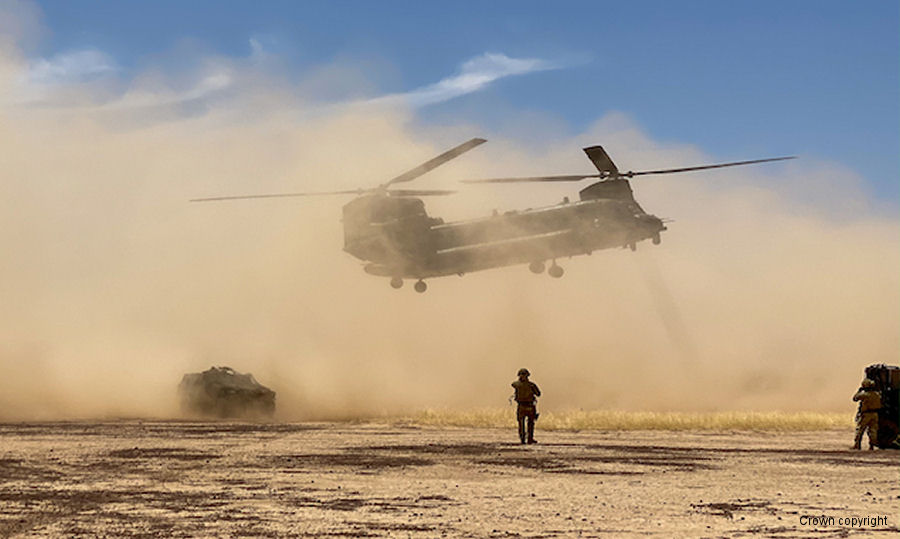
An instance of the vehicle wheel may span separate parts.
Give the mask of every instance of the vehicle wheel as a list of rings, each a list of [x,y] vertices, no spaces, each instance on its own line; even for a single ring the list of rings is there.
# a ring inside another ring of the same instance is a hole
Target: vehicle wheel
[[[661,242],[661,238],[659,234],[655,234],[652,238],[652,243],[655,245],[659,245]]]
[[[544,262],[540,261],[536,261],[529,264],[529,269],[532,273],[539,274],[545,271],[545,266]]]
[[[427,285],[424,281],[420,280],[415,283],[414,288],[416,292],[420,293],[424,293],[427,289]]]
[[[403,285],[403,281],[400,277],[395,277],[391,279],[390,284],[394,289],[398,289],[402,287]]]
[[[558,278],[562,277],[564,273],[564,269],[560,266],[554,264],[549,268],[548,273],[552,278]]]

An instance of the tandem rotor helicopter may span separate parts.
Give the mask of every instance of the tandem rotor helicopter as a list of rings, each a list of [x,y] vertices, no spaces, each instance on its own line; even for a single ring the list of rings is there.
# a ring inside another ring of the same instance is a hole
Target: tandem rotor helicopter
[[[484,143],[485,139],[473,138],[374,188],[325,192],[269,194],[196,198],[191,203],[242,199],[354,194],[358,197],[343,206],[344,251],[366,263],[363,270],[372,275],[389,277],[392,288],[401,288],[405,279],[415,279],[414,289],[421,293],[427,290],[426,279],[527,263],[532,272],[541,273],[546,269],[551,277],[560,278],[565,270],[555,262],[559,258],[590,254],[596,250],[625,246],[635,251],[637,242],[649,239],[655,244],[661,243],[660,233],[666,230],[663,220],[644,211],[634,198],[628,179],[643,175],[676,173],[793,159],[793,156],[658,170],[620,172],[601,145],[584,148],[584,152],[598,170],[598,174],[586,174],[469,180],[463,183],[565,182],[594,178],[600,179],[579,191],[579,202],[570,202],[568,198],[553,206],[501,213],[482,218],[453,222],[429,216],[420,197],[448,195],[456,191],[436,190],[392,189],[393,185],[410,181]]]

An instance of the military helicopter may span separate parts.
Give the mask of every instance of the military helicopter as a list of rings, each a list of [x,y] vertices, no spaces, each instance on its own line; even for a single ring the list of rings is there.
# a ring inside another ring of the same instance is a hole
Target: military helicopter
[[[344,251],[367,263],[363,270],[372,275],[389,277],[392,288],[401,288],[405,279],[416,279],[414,289],[421,293],[427,290],[425,279],[527,263],[534,274],[546,271],[551,277],[560,278],[565,271],[555,260],[615,247],[627,247],[634,251],[638,242],[649,239],[656,245],[661,241],[660,233],[666,230],[663,220],[645,212],[635,200],[628,179],[642,175],[675,173],[761,163],[795,158],[783,157],[659,170],[620,172],[601,145],[583,149],[599,173],[593,174],[462,180],[467,183],[562,182],[596,178],[601,180],[581,189],[578,202],[563,201],[553,206],[494,214],[484,218],[445,223],[443,219],[429,216],[420,197],[448,195],[456,191],[439,190],[390,189],[391,185],[410,181],[484,143],[486,139],[474,138],[374,188],[324,192],[228,196],[192,199],[191,203],[242,199],[347,194],[359,195],[343,207]]]

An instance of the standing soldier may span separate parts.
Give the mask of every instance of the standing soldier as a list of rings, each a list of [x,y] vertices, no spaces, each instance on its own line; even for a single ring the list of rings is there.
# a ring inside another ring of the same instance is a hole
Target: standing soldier
[[[882,405],[880,392],[875,389],[876,383],[872,380],[867,378],[862,381],[861,386],[857,393],[852,398],[853,401],[859,401],[859,407],[856,417],[856,431],[853,449],[861,449],[860,444],[864,432],[868,429],[869,445],[869,449],[872,450],[877,442],[879,414],[878,413]]]
[[[523,368],[518,371],[518,380],[511,384],[515,391],[514,398],[518,404],[517,409],[517,416],[519,437],[522,444],[531,444],[538,443],[534,439],[534,423],[537,418],[536,399],[541,393],[537,385],[529,380],[530,373],[527,369]],[[527,440],[526,438],[525,419],[527,418]]]

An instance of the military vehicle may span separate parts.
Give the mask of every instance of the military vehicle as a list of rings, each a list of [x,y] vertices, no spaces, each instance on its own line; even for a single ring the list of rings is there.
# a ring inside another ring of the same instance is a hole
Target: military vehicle
[[[184,414],[224,418],[260,417],[271,416],[275,410],[275,392],[256,381],[252,374],[242,374],[229,367],[212,367],[204,372],[184,374],[178,388],[182,411]]]
[[[889,448],[900,449],[898,442],[898,434],[900,434],[900,367],[881,364],[874,364],[865,368],[865,377],[875,382],[875,389],[881,392],[882,407],[878,413],[879,418],[877,446],[884,449]]]
[[[648,239],[660,244],[660,233],[666,229],[662,219],[645,212],[634,198],[629,180],[638,176],[687,172],[792,159],[785,157],[646,171],[620,171],[600,145],[583,149],[598,172],[572,175],[469,180],[465,183],[576,182],[590,178],[600,179],[579,191],[579,202],[570,202],[567,196],[561,203],[540,208],[504,212],[477,219],[445,223],[443,219],[429,216],[419,196],[453,194],[446,190],[393,189],[394,184],[410,181],[483,143],[484,139],[474,138],[376,187],[328,192],[225,196],[194,199],[190,202],[338,194],[355,194],[359,196],[343,206],[344,251],[365,262],[364,269],[369,274],[390,278],[391,287],[400,288],[405,279],[416,279],[414,290],[424,292],[427,288],[424,279],[465,273],[526,263],[534,274],[546,271],[553,278],[560,278],[565,272],[556,259],[590,254],[596,250],[625,247],[635,250],[637,243]]]

